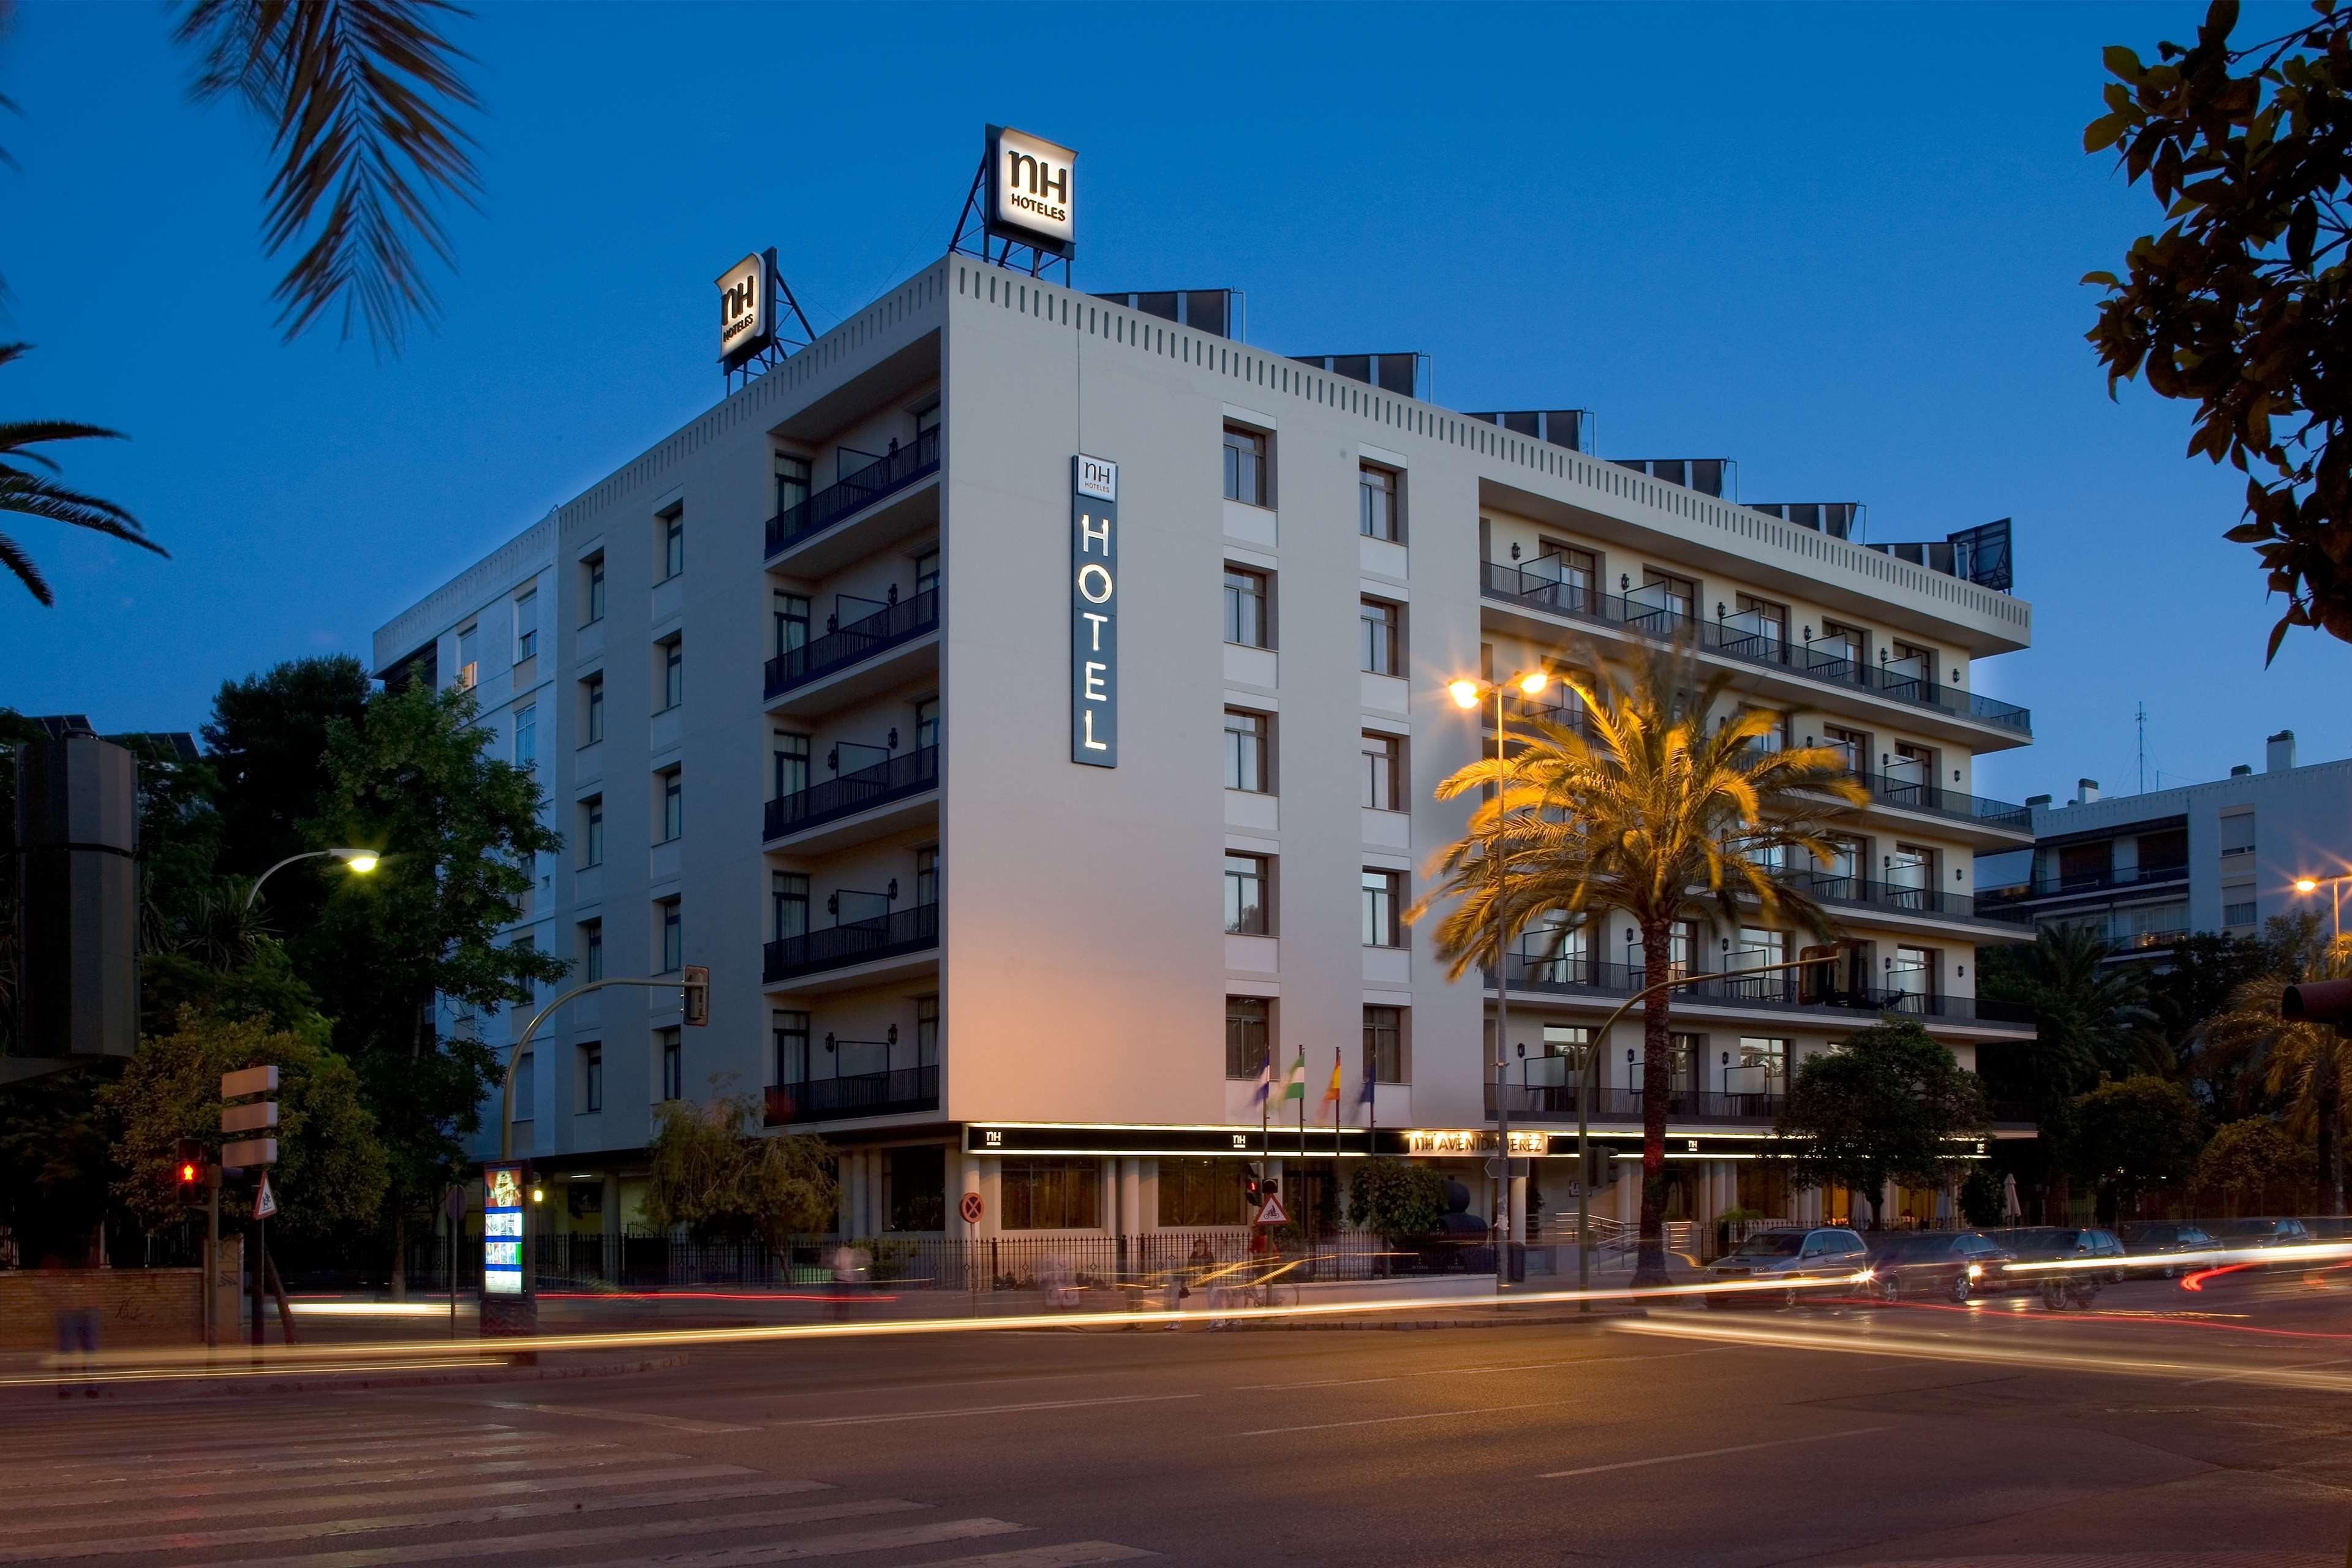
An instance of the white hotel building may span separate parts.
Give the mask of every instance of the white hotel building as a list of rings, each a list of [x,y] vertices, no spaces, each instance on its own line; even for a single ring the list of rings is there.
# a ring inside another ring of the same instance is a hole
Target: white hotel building
[[[1979,660],[2027,645],[2032,612],[2005,585],[2006,541],[1872,550],[1849,540],[1851,506],[1742,506],[1720,498],[1724,465],[1598,461],[1574,414],[1465,415],[1412,397],[1413,356],[1283,357],[1228,339],[1223,292],[1096,297],[952,253],[769,370],[381,628],[375,663],[389,678],[473,682],[502,753],[534,762],[566,848],[545,858],[515,938],[572,959],[576,978],[710,968],[710,1026],[685,1029],[672,994],[614,988],[572,1004],[542,1034],[519,1076],[515,1147],[549,1180],[552,1224],[607,1232],[639,1222],[646,1141],[659,1101],[708,1096],[715,1074],[764,1094],[769,1125],[820,1133],[844,1152],[844,1229],[961,1232],[960,1194],[982,1195],[979,1232],[1137,1230],[1243,1221],[1238,1179],[1261,1142],[1250,1089],[1262,1051],[1307,1059],[1309,1164],[1277,1121],[1292,1211],[1312,1205],[1336,1139],[1319,1100],[1339,1057],[1345,1156],[1457,1146],[1493,1128],[1492,984],[1447,984],[1426,934],[1396,921],[1465,813],[1431,794],[1492,736],[1447,698],[1447,680],[1696,626],[1708,664],[1734,672],[1742,701],[1785,712],[1787,737],[1850,747],[1873,797],[1820,893],[1856,946],[1828,998],[1740,969],[1796,955],[1788,932],[1691,929],[1670,961],[1724,974],[1682,992],[1671,1152],[1675,1214],[1840,1212],[1843,1194],[1786,1194],[1754,1160],[1790,1064],[1898,1006],[1972,1065],[1979,1049],[2030,1043],[2032,1026],[1972,1000],[1975,947],[2018,934],[1972,904],[1975,854],[2031,845],[2027,814],[1969,794],[1975,756],[2030,742],[2025,711],[1975,694]],[[1643,956],[1613,918],[1565,959],[1507,965],[1514,1142],[1532,1133],[1545,1219],[1571,1205],[1575,1112],[1563,1059],[1636,984]],[[1073,456],[1117,464],[1116,766],[1073,763]],[[1608,1039],[1593,1121],[1635,1171],[1642,1045],[1636,1016]],[[1619,1179],[1597,1208],[1631,1218],[1637,1181]],[[1478,1159],[1440,1156],[1489,1204]],[[1377,1132],[1359,1106],[1365,1074],[1376,1077]],[[527,1011],[475,1025],[503,1042]]]

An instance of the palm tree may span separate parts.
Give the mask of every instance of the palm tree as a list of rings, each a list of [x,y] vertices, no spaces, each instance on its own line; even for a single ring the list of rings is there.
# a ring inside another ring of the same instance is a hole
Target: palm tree
[[[1446,903],[1434,935],[1452,980],[1482,963],[1505,981],[1511,941],[1538,922],[1563,931],[1622,910],[1638,929],[1645,961],[1663,975],[1675,922],[1697,915],[1718,928],[1781,916],[1825,934],[1830,922],[1802,884],[1811,862],[1832,858],[1829,825],[1868,798],[1838,752],[1825,748],[1762,749],[1780,716],[1751,709],[1706,725],[1730,688],[1728,675],[1704,676],[1689,648],[1653,646],[1627,669],[1588,655],[1599,677],[1564,676],[1587,718],[1580,727],[1529,722],[1506,763],[1482,758],[1440,784],[1439,800],[1486,791],[1464,837],[1439,857],[1437,886],[1410,912],[1415,921]],[[1664,1133],[1670,1086],[1672,992],[1661,989],[1643,999],[1643,1163],[1637,1285],[1665,1283],[1663,1230]],[[1809,858],[1804,870],[1790,867],[1790,850]]]
[[[121,438],[120,433],[99,426],[58,420],[0,422],[0,511],[38,518],[102,533],[163,554],[169,553],[144,534],[142,525],[130,512],[117,504],[66,488],[54,478],[58,470],[55,461],[33,448],[47,443],[82,438]],[[0,566],[6,566],[43,606],[54,605],[54,594],[28,553],[12,536],[0,532]],[[0,342],[0,367],[29,353],[30,344]]]
[[[2285,1125],[2290,1133],[2312,1135],[2315,1147],[2321,1213],[2331,1215],[2343,1212],[2341,1140],[2344,1085],[2352,1076],[2352,1043],[2332,1024],[2282,1018],[2281,1005],[2286,986],[2298,981],[2352,978],[2352,938],[2337,938],[2308,962],[2249,982],[2233,994],[2230,1008],[2208,1024],[2205,1035],[2218,1047],[2252,1052],[2259,1059],[2270,1092],[2286,1097]]]

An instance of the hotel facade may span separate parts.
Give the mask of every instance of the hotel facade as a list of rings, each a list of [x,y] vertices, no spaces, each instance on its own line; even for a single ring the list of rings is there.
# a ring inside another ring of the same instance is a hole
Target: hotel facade
[[[1720,462],[1599,460],[1574,412],[1460,414],[1417,398],[1414,355],[1283,357],[1227,337],[1234,300],[1222,291],[1098,297],[951,253],[763,374],[381,628],[375,663],[386,678],[471,685],[498,753],[535,766],[566,847],[542,858],[513,937],[572,961],[573,980],[710,970],[709,1024],[687,1027],[674,993],[613,987],[561,1009],[517,1070],[514,1147],[550,1183],[551,1228],[614,1232],[636,1224],[656,1108],[729,1085],[760,1099],[767,1126],[821,1134],[842,1152],[842,1230],[964,1233],[962,1195],[978,1194],[978,1236],[1245,1224],[1240,1178],[1262,1152],[1253,1082],[1270,1051],[1278,1080],[1304,1056],[1307,1123],[1277,1099],[1269,1152],[1293,1213],[1323,1201],[1318,1184],[1374,1149],[1435,1160],[1530,1231],[1574,1211],[1575,1051],[1661,961],[1710,976],[1677,994],[1671,1209],[1701,1221],[1735,1205],[1801,1218],[1842,1211],[1843,1194],[1788,1194],[1756,1159],[1792,1066],[1892,1009],[1913,1016],[1969,1067],[1980,1049],[2030,1047],[2032,1025],[1973,997],[1976,947],[2021,934],[1974,904],[1975,855],[2032,843],[2029,814],[1969,793],[1975,757],[2030,742],[2028,714],[1975,691],[1980,660],[2028,644],[2031,607],[2006,591],[2006,525],[1893,550],[1854,542],[1851,505],[1738,505]],[[1691,638],[1747,705],[1780,714],[1779,740],[1845,748],[1872,798],[1813,889],[1851,942],[1832,985],[1742,972],[1792,958],[1810,939],[1783,930],[1687,928],[1670,954],[1646,958],[1621,916],[1512,956],[1502,975],[1449,983],[1427,933],[1401,921],[1467,809],[1432,799],[1437,782],[1494,744],[1490,721],[1449,700],[1448,681],[1622,652],[1654,636]],[[1636,1013],[1604,1040],[1591,1122],[1622,1176],[1637,1173],[1643,1047]],[[1500,1194],[1486,1174],[1500,1095],[1536,1176]],[[1493,1072],[1496,978],[1509,985],[1505,1082]],[[531,1009],[446,1024],[509,1042]],[[1594,1194],[1601,1215],[1633,1217],[1637,1178]],[[497,1152],[496,1097],[477,1152]]]

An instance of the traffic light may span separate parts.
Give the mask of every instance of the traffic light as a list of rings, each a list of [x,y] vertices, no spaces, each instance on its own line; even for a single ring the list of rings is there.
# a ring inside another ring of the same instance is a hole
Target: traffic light
[[[202,1142],[192,1138],[184,1138],[176,1141],[173,1168],[178,1193],[184,1200],[193,1200],[204,1185],[210,1157]]]
[[[1257,1170],[1254,1167],[1245,1167],[1244,1174],[1244,1188],[1246,1200],[1253,1208],[1262,1206],[1263,1188]]]
[[[683,1024],[691,1026],[707,1026],[709,1019],[709,986],[708,966],[686,965],[683,972]]]
[[[1610,1185],[1613,1180],[1612,1165],[1615,1152],[1610,1146],[1587,1143],[1584,1157],[1584,1163],[1580,1174],[1583,1190],[1588,1194],[1599,1191]]]

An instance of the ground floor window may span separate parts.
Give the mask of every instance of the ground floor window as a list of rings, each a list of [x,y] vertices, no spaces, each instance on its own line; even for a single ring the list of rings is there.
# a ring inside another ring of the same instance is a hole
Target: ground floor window
[[[938,1231],[945,1229],[945,1148],[940,1144],[889,1150],[886,1167],[887,1204],[891,1231]]]
[[[1793,1201],[1786,1171],[1765,1160],[1739,1161],[1737,1165],[1738,1207],[1768,1216],[1780,1218],[1793,1217]]]
[[[1159,1224],[1165,1228],[1241,1225],[1247,1222],[1243,1186],[1244,1164],[1236,1160],[1161,1158],[1159,1163]]]
[[[1006,1230],[1092,1228],[1099,1226],[1100,1172],[1098,1161],[1088,1158],[1006,1160],[1002,1163],[1003,1227]]]

